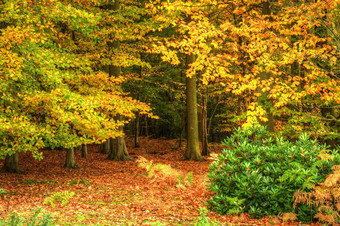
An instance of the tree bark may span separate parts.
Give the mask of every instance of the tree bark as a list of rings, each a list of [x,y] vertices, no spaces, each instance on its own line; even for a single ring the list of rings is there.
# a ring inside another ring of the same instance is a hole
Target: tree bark
[[[122,136],[114,139],[110,138],[109,145],[109,154],[107,159],[116,161],[120,161],[131,160],[131,159],[127,151],[126,145],[125,143],[124,136]],[[109,76],[112,76],[117,77],[121,75],[121,67],[119,66],[110,65],[109,68]],[[119,40],[115,40],[111,42],[107,42],[109,50],[114,49],[119,50],[120,48],[120,42]],[[120,1],[118,0],[113,1],[115,2],[109,2],[109,6],[108,6],[110,10],[118,11],[120,8]],[[117,117],[119,121],[122,121],[122,117],[123,116],[119,115]],[[123,126],[122,126],[118,129],[123,133]]]
[[[81,151],[82,155],[82,159],[83,158],[87,159],[88,155],[88,151],[87,146],[86,144],[82,144]]]
[[[74,152],[74,148],[69,148],[71,149],[67,149],[66,155],[65,168],[70,169],[79,169],[79,166],[75,163]]]
[[[140,146],[139,139],[140,123],[140,116],[139,112],[136,113],[135,126],[135,148],[139,148]]]
[[[204,160],[200,153],[199,144],[198,126],[197,105],[196,80],[196,75],[193,75],[191,78],[187,77],[186,80],[186,85],[187,93],[186,91],[187,105],[187,132],[188,134],[187,147],[186,151],[184,155],[184,159],[187,160],[202,161]],[[186,55],[186,61],[187,69],[193,63],[195,59],[194,55]]]
[[[267,130],[270,132],[274,132],[275,128],[274,127],[274,117],[271,111],[271,107],[267,107],[265,108],[267,115],[267,117],[268,121],[264,122],[259,120],[260,124],[267,127]],[[262,14],[265,15],[269,15],[271,14],[270,5],[269,1],[264,1],[266,2],[263,2]],[[265,81],[272,77],[272,74],[270,73],[262,72],[260,75],[260,81]],[[265,100],[271,105],[272,101],[269,99]],[[259,91],[267,96],[268,93],[267,92],[263,93],[261,89],[261,91]],[[266,105],[266,104],[265,102],[264,105]]]
[[[145,126],[145,136],[148,137],[149,135],[148,119],[148,118],[149,117],[145,116],[145,122],[144,120],[145,124],[144,128]]]
[[[330,105],[327,105],[320,108],[322,116],[325,120],[324,120],[326,124],[333,129],[334,129],[335,132],[338,133],[340,129],[340,126],[338,122],[337,121],[337,116],[335,112],[335,107]],[[335,137],[331,139],[329,138],[324,138],[325,143],[330,146],[331,149],[335,149],[339,143],[339,137]]]
[[[107,140],[101,144],[99,151],[99,153],[104,154],[108,154],[110,150],[110,141],[109,139]]]
[[[127,150],[124,136],[123,135],[119,137],[114,138],[116,139],[110,138],[109,144],[110,142],[110,151],[107,159],[109,160],[118,161],[123,161],[132,160],[132,159],[129,155]],[[122,120],[122,116],[118,116],[117,118],[119,122],[120,121]],[[120,126],[118,130],[123,131],[123,126]]]
[[[15,154],[9,155],[6,156],[4,164],[1,170],[1,172],[18,173],[22,173],[22,172],[19,168],[18,162],[19,160],[19,154],[17,151]]]
[[[110,138],[110,152],[107,159],[109,160],[116,161],[125,161],[132,160],[127,151],[125,140],[123,136],[122,137],[118,137],[114,139]]]
[[[183,135],[185,132],[187,120],[186,119],[186,112],[182,112],[184,113],[181,113],[181,122],[180,135],[178,143],[178,145],[177,149],[181,148],[182,146],[183,139]]]
[[[207,120],[207,93],[205,88],[202,95],[202,154],[203,156],[207,156],[209,155],[208,142],[208,137]]]

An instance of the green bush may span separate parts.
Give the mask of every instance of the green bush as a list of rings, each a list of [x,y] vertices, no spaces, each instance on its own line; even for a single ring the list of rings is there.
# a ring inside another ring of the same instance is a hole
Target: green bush
[[[336,152],[330,153],[326,150],[326,146],[318,144],[316,140],[312,140],[308,135],[302,135],[294,142],[288,141],[281,138],[274,139],[269,137],[267,132],[263,126],[255,126],[247,130],[237,129],[232,136],[226,139],[222,144],[228,148],[223,150],[217,161],[213,162],[210,166],[210,171],[208,175],[210,182],[207,188],[215,193],[209,202],[209,206],[215,211],[221,214],[229,214],[245,212],[252,214],[257,217],[277,215],[280,213],[290,213],[294,212],[293,203],[293,197],[295,190],[310,191],[314,184],[322,182],[331,171],[331,166],[340,161],[340,157]],[[311,208],[305,205],[301,205],[297,210],[300,220],[309,221],[311,214]]]

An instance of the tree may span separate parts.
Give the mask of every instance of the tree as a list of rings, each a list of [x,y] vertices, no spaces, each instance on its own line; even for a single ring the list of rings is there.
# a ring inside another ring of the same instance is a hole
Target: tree
[[[62,147],[70,150],[82,144],[100,142],[108,137],[115,137],[122,134],[117,130],[123,123],[112,119],[116,112],[130,117],[135,109],[143,112],[148,111],[148,106],[128,98],[116,89],[116,79],[110,78],[107,73],[94,70],[94,60],[87,54],[96,40],[95,32],[98,24],[103,20],[99,15],[86,10],[87,2],[82,5],[72,5],[62,1],[17,1],[2,1],[1,6],[1,59],[0,66],[1,76],[0,91],[1,95],[0,100],[0,153],[1,157],[9,156],[21,151],[31,151],[36,158],[41,159],[42,155],[38,150],[44,147]],[[5,164],[6,171],[11,164]],[[90,44],[85,48],[84,43]]]
[[[199,145],[198,126],[197,103],[196,80],[196,76],[195,74],[190,77],[186,78],[186,106],[188,122],[187,123],[187,130],[188,136],[187,143],[187,147],[186,151],[184,155],[184,159],[191,160],[195,160],[202,161],[203,159],[200,152]],[[190,68],[190,64],[192,64],[195,60],[195,55],[186,55],[186,62],[187,68]]]
[[[198,127],[197,110],[196,77],[198,71],[203,71],[202,79],[206,85],[211,77],[213,71],[209,71],[210,62],[205,61],[212,50],[212,45],[217,45],[209,39],[219,34],[206,16],[205,9],[207,4],[204,2],[190,2],[178,1],[174,2],[163,2],[159,5],[155,1],[151,7],[155,13],[155,17],[161,24],[159,29],[170,29],[174,30],[169,37],[160,37],[157,43],[152,47],[151,51],[157,53],[162,53],[164,62],[165,60],[175,65],[180,63],[180,59],[185,57],[186,65],[185,73],[186,77],[187,103],[187,117],[188,121],[187,125],[188,141],[186,153],[184,155],[185,159],[203,161],[198,144]]]

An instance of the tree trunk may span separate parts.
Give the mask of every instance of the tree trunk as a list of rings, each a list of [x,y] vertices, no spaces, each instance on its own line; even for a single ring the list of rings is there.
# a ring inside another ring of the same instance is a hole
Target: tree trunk
[[[273,132],[274,132],[274,119],[273,115],[271,111],[272,102],[270,99],[266,99],[266,101],[268,103],[262,103],[265,105],[270,105],[269,107],[267,106],[265,108],[267,115],[266,114],[268,121],[264,122],[259,120],[259,123],[260,121],[261,125],[266,126],[268,131]],[[270,5],[269,1],[264,1],[266,2],[263,2],[262,14],[265,15],[270,15],[271,11],[270,9]],[[273,74],[264,72],[260,74],[260,81],[265,81],[272,77],[272,75]],[[268,92],[263,93],[261,89],[260,93],[262,93],[266,95],[267,97]]]
[[[127,151],[125,140],[123,135],[119,137],[114,138],[116,139],[110,138],[109,144],[110,142],[110,151],[107,159],[109,160],[118,161],[123,161],[132,160]],[[117,117],[118,121],[122,121],[122,116],[120,115]],[[119,126],[119,131],[123,132],[123,126]]]
[[[273,101],[269,99],[265,99],[266,103],[262,103],[263,105],[267,105],[269,104],[271,106],[266,106],[265,108],[266,114],[268,121],[265,122],[260,120],[259,121],[261,125],[266,126],[268,131],[270,132],[274,132],[274,117],[271,111],[272,102]],[[260,75],[260,81],[265,81],[272,77],[272,74],[263,72]],[[268,94],[268,92],[262,92],[262,90],[259,91],[259,92],[267,96]]]
[[[140,116],[139,112],[136,113],[135,126],[135,148],[139,148],[140,146],[139,139],[140,123]]]
[[[204,89],[202,97],[202,154],[203,156],[207,156],[209,155],[208,142],[208,138],[207,121],[207,94],[206,89]]]
[[[125,161],[132,160],[127,151],[125,140],[123,136],[122,137],[118,137],[114,139],[110,138],[110,152],[107,159],[109,160],[116,161]]]
[[[110,148],[108,157],[107,159],[116,161],[120,161],[131,160],[131,159],[127,151],[126,145],[125,143],[124,136],[122,136],[114,139],[110,138],[109,145]],[[121,67],[119,66],[110,65],[109,68],[109,75],[112,76],[117,77],[121,75]],[[120,10],[120,2],[119,0],[115,0],[113,3],[112,0],[109,4],[109,9],[116,11]],[[113,48],[117,50],[121,49],[120,48],[120,42],[119,40],[115,40],[111,42],[108,42],[108,45],[109,49]],[[120,114],[118,117],[118,121],[122,121],[122,117]],[[122,126],[118,129],[123,133],[123,126]]]
[[[74,148],[69,148],[71,149],[67,149],[66,155],[65,168],[70,169],[77,169],[80,167],[75,163],[74,152]]]
[[[148,137],[149,135],[148,119],[147,115],[146,117],[145,115],[145,136]]]
[[[81,151],[82,155],[82,159],[83,158],[87,159],[88,155],[88,151],[87,146],[86,144],[82,144]]]
[[[193,75],[191,78],[187,77],[186,80],[186,88],[187,90],[186,95],[187,101],[186,99],[187,109],[187,132],[188,134],[187,147],[186,151],[184,155],[184,159],[187,160],[203,161],[204,160],[200,153],[199,144],[198,126],[197,105],[196,80],[196,75]],[[194,55],[186,55],[186,63],[188,69],[189,65],[193,63],[195,59]]]
[[[327,105],[322,107],[321,108],[321,113],[326,125],[327,125],[333,129],[335,133],[338,133],[340,129],[339,121],[338,123],[337,120],[337,116],[335,112],[335,106]],[[331,149],[335,149],[339,143],[339,137],[337,136],[338,137],[328,138],[324,138],[325,143],[330,146]]]
[[[107,140],[101,144],[99,151],[99,153],[104,154],[108,154],[110,149],[110,141],[109,139]]]
[[[178,145],[177,149],[178,149],[182,147],[183,135],[185,132],[187,120],[186,119],[186,112],[185,112],[181,114],[181,122],[180,137],[178,143]]]
[[[4,164],[1,170],[1,172],[18,173],[22,173],[22,172],[19,168],[18,164],[19,158],[19,154],[17,151],[15,154],[9,155],[6,156]]]

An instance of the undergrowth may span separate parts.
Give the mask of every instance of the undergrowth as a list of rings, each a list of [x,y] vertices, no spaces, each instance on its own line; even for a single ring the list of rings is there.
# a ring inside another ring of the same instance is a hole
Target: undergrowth
[[[1,188],[0,189],[0,197],[3,198],[4,198],[4,196],[8,193],[6,191]]]
[[[43,207],[39,207],[32,213],[34,214],[30,217],[24,217],[16,213],[11,214],[9,219],[8,220],[0,219],[0,226],[46,226],[53,225],[54,220],[51,216],[50,214],[41,214],[42,208]]]
[[[266,216],[273,216],[286,213],[297,213],[299,221],[310,222],[317,208],[302,203],[296,205],[296,209],[293,208],[293,196],[296,191],[300,190],[306,192],[310,192],[314,185],[324,181],[326,177],[331,171],[332,166],[340,161],[340,154],[326,150],[327,146],[319,144],[316,140],[312,140],[307,134],[301,136],[294,142],[288,141],[281,138],[274,139],[269,136],[264,126],[255,126],[246,130],[240,128],[236,130],[232,136],[226,139],[223,143],[226,147],[216,161],[210,165],[210,172],[208,175],[210,182],[208,189],[214,192],[214,196],[210,199],[209,206],[213,210],[221,214],[229,214],[248,213],[258,218]]]
[[[75,194],[75,192],[64,191],[62,192],[58,192],[54,193],[50,196],[44,199],[44,200],[43,204],[50,205],[53,207],[55,207],[56,203],[60,203],[62,207],[63,205],[64,207]]]
[[[86,185],[90,185],[91,183],[91,182],[85,179],[83,179],[77,178],[72,180],[67,184],[71,186],[73,185],[77,185],[81,184]]]
[[[153,161],[149,161],[143,157],[140,156],[137,161],[139,164],[138,166],[143,168],[146,169],[149,178],[152,178],[152,182],[163,181],[164,181],[171,185],[175,185],[177,187],[186,187],[192,185],[194,181],[193,180],[193,172],[190,172],[186,174],[183,172],[179,170],[177,170],[173,168],[169,165],[159,163],[155,164],[154,165]]]
[[[340,165],[335,165],[332,167],[333,173],[328,175],[325,181],[315,186],[312,191],[308,192],[301,191],[297,191],[294,195],[294,207],[296,208],[297,204],[301,203],[306,204],[310,206],[314,206],[318,208],[316,215],[314,217],[319,219],[319,221],[329,224],[338,225],[340,224]]]

